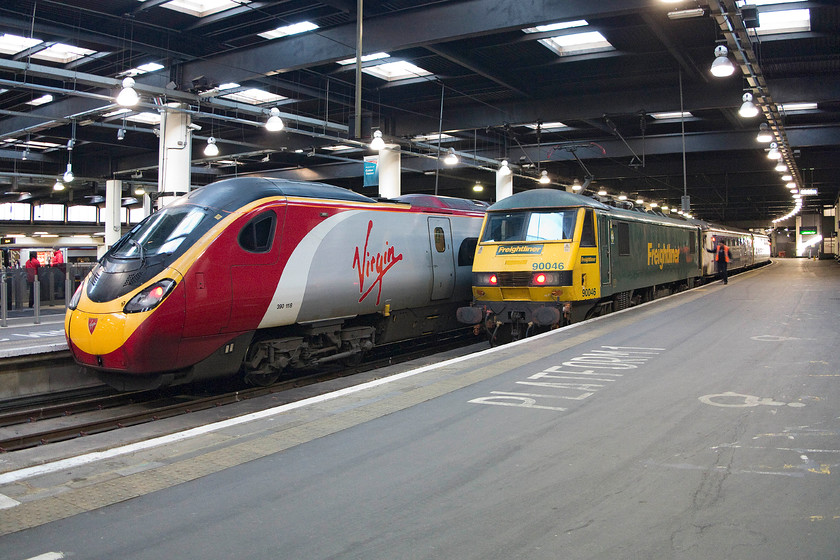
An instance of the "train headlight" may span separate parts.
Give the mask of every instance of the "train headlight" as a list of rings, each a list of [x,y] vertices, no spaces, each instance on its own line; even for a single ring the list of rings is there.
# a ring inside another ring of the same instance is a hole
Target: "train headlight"
[[[149,311],[155,308],[172,290],[176,284],[174,280],[166,279],[156,283],[142,291],[132,298],[125,306],[123,310],[126,313],[133,313]]]
[[[474,286],[498,286],[498,276],[494,273],[487,273],[483,272],[481,273],[474,273],[473,276]]]
[[[555,286],[560,285],[560,272],[537,272],[532,275],[530,285],[538,287],[543,286]]]
[[[71,310],[75,310],[79,303],[81,298],[82,290],[84,283],[82,283],[76,290],[74,294],[70,300],[67,307]]]

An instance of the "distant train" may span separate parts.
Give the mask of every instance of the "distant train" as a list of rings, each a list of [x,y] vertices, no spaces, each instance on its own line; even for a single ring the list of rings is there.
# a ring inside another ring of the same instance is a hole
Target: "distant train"
[[[410,196],[404,201],[379,202],[348,190],[328,185],[263,178],[239,178],[220,181],[190,192],[134,227],[105,254],[73,296],[65,319],[67,341],[75,360],[120,390],[148,388],[241,374],[252,384],[269,384],[286,370],[337,360],[355,361],[376,345],[462,327],[455,318],[457,308],[470,303],[471,261],[486,205],[448,197]]]
[[[487,329],[492,344],[516,340],[534,333],[654,299],[660,295],[690,288],[715,275],[715,256],[707,251],[721,238],[731,249],[730,271],[770,262],[770,243],[768,236],[714,226],[706,222],[673,218],[658,214],[613,207],[584,196],[550,189],[536,189],[519,193],[498,202],[488,208],[473,264],[473,304],[457,310],[459,322]]]

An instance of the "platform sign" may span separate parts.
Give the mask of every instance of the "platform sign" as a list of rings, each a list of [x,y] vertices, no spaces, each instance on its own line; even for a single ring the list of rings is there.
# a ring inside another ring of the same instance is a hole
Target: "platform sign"
[[[815,227],[800,227],[799,230],[799,234],[802,235],[816,235],[817,233],[817,228]]]
[[[378,185],[378,156],[365,156],[364,161],[364,187],[372,187]]]

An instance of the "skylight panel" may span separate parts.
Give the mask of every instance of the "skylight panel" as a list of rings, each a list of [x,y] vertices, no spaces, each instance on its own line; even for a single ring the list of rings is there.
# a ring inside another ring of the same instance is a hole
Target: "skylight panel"
[[[810,9],[794,9],[792,10],[787,10],[767,12],[759,12],[759,27],[753,29],[759,35],[764,35],[795,32],[810,31],[811,27],[810,22]]]
[[[45,95],[27,102],[25,103],[32,106],[39,106],[53,101],[54,97],[50,94],[45,94]]]
[[[78,47],[67,45],[60,43],[56,43],[51,46],[36,53],[32,54],[32,58],[65,64],[69,63],[84,57],[94,54],[96,51]]]
[[[390,82],[419,77],[428,76],[433,74],[426,70],[406,61],[395,61],[365,68],[361,70],[368,74],[385,80]]]
[[[390,58],[390,54],[383,52],[379,52],[361,56],[362,63],[370,61],[383,59]],[[345,66],[356,63],[356,57],[337,61],[337,64]]]
[[[260,89],[253,88],[220,96],[220,97],[236,101],[246,103],[252,105],[259,105],[269,103],[274,103],[288,98],[286,97],[274,94]]]
[[[539,40],[539,42],[553,51],[560,56],[607,51],[615,49],[604,36],[598,31],[585,32],[561,35],[555,37]]]
[[[160,124],[161,120],[161,117],[159,113],[144,112],[125,117],[125,120],[128,121],[152,125]]]
[[[133,110],[128,108],[121,108],[116,110],[105,113],[103,115],[104,118],[108,118],[117,116],[122,115],[133,112]]]
[[[526,33],[536,33],[547,32],[578,27],[588,26],[590,24],[585,20],[573,20],[575,21],[560,22],[532,27],[521,30]]]
[[[336,145],[326,146],[321,147],[323,150],[336,152],[341,151],[347,151],[357,149],[352,146],[340,144]]]
[[[435,143],[439,141],[442,142],[453,142],[459,139],[451,135],[444,133],[439,134],[435,132],[422,135],[413,136],[412,140],[419,142],[431,142]]]
[[[249,4],[251,0],[172,0],[161,5],[161,7],[198,17],[204,17],[210,15],[236,7]],[[147,0],[137,0],[142,2]]]
[[[540,124],[540,130],[543,132],[553,132],[565,129],[570,128],[569,126],[564,123],[558,121],[556,122],[548,122]],[[526,127],[531,129],[536,130],[538,125],[534,123],[525,125]]]
[[[291,35],[298,34],[314,30],[319,28],[319,26],[309,21],[304,21],[298,23],[279,27],[273,30],[257,34],[260,36],[269,40]]]
[[[132,77],[156,71],[165,68],[161,63],[150,62],[117,74],[117,77],[126,77],[130,76]]]
[[[14,55],[27,49],[37,45],[43,42],[42,40],[22,37],[6,33],[0,35],[0,53],[10,55]]]

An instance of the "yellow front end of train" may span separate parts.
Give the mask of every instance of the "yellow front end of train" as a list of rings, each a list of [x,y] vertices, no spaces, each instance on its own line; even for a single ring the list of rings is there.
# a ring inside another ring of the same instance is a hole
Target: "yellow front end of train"
[[[521,241],[498,241],[482,238],[477,247],[473,268],[473,297],[476,302],[529,302],[557,305],[567,302],[600,298],[600,287],[597,250],[595,246],[581,246],[581,233],[583,229],[584,209],[574,209],[574,226],[561,235],[562,239],[528,239]]]
[[[515,340],[541,330],[558,327],[578,319],[573,316],[577,302],[598,300],[601,296],[601,276],[595,223],[596,217],[592,208],[549,205],[540,205],[546,198],[543,193],[534,191],[534,196],[525,193],[515,196],[508,206],[504,200],[493,206],[486,216],[481,235],[478,241],[473,266],[473,306],[459,309],[459,320],[468,324],[483,325],[491,335],[491,340]]]

